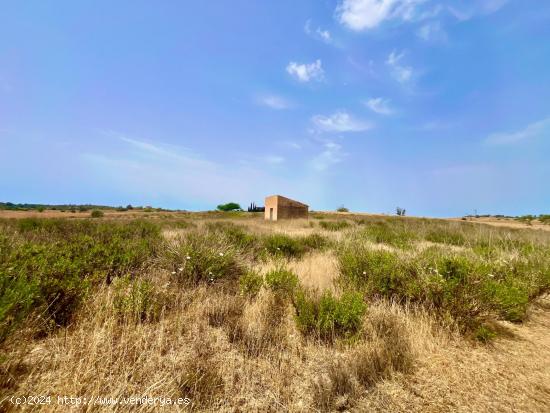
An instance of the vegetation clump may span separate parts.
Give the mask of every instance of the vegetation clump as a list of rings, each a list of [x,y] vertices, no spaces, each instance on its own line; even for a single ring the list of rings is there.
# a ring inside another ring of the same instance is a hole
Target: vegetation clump
[[[338,231],[349,227],[350,223],[346,221],[341,220],[339,221],[320,221],[319,224],[322,228],[331,231]]]
[[[230,203],[222,204],[218,205],[217,208],[220,211],[228,212],[231,211],[237,211],[242,210],[241,206],[237,203],[233,202],[228,202]]]
[[[106,224],[89,221],[73,221],[54,219],[42,219],[31,218],[15,221],[0,221],[0,341],[4,340],[12,330],[33,313],[41,315],[45,322],[41,323],[41,329],[47,331],[54,327],[68,324],[74,312],[90,287],[102,281],[110,282],[113,277],[126,274],[130,271],[141,267],[154,256],[161,241],[159,228],[149,222],[135,221],[123,224],[117,223]]]
[[[226,238],[212,232],[192,231],[184,235],[168,247],[164,256],[164,261],[174,277],[181,282],[194,284],[203,283],[213,283],[217,281],[236,280],[243,272],[243,268],[238,256],[238,251]]]
[[[255,271],[249,270],[240,276],[239,282],[241,293],[248,296],[255,297],[259,292],[264,283],[263,277]]]
[[[332,340],[337,337],[349,337],[357,333],[360,329],[363,316],[366,310],[366,305],[361,294],[357,292],[345,292],[339,297],[335,297],[331,292],[326,291],[320,297],[310,291],[300,289],[296,294],[293,302],[296,312],[296,320],[298,327],[302,333],[320,338],[326,340]]]
[[[100,218],[104,216],[104,213],[102,211],[98,210],[93,210],[90,215],[93,218]]]

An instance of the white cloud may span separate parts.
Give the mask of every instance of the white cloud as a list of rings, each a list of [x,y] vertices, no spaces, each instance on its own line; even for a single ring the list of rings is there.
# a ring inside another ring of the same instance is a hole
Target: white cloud
[[[372,128],[372,123],[354,118],[345,111],[338,111],[329,116],[317,115],[312,117],[312,122],[314,125],[316,130],[322,132],[358,132],[367,130]]]
[[[285,162],[285,158],[281,156],[275,155],[269,155],[263,158],[263,159],[266,163],[274,165],[281,164]]]
[[[418,37],[419,37],[425,41],[438,41],[445,42],[447,39],[447,35],[439,21],[430,22],[423,25],[418,29],[416,33]]]
[[[280,143],[282,144],[282,145],[288,148],[294,149],[297,150],[301,149],[303,147],[299,143],[291,141],[285,141]]]
[[[404,52],[398,54],[393,50],[388,57],[386,63],[391,69],[392,75],[397,81],[401,83],[405,83],[411,80],[413,76],[414,72],[412,67],[403,65],[400,62],[404,56]]]
[[[390,115],[394,113],[394,110],[390,107],[390,100],[379,97],[377,98],[372,98],[363,103],[374,112],[378,114],[385,115]]]
[[[394,19],[407,20],[413,20],[417,14],[416,7],[426,0],[344,0],[337,6],[336,15],[340,23],[355,31],[362,31],[368,29],[372,29],[378,26],[386,20]]]
[[[493,145],[506,145],[518,143],[543,136],[550,138],[550,118],[547,118],[540,121],[532,123],[522,130],[510,133],[496,133],[489,135],[485,141],[485,143]]]
[[[289,74],[301,82],[308,82],[313,80],[320,81],[324,79],[324,71],[322,67],[322,63],[320,59],[317,59],[315,62],[307,64],[307,63],[302,64],[294,62],[291,62],[287,65],[286,70]]]
[[[329,167],[342,161],[345,155],[342,151],[341,145],[331,141],[327,141],[323,143],[323,151],[312,159],[309,164],[314,170],[319,171],[326,171]]]
[[[293,106],[292,102],[280,96],[274,95],[265,95],[257,98],[257,103],[261,105],[269,107],[276,110],[283,110],[292,108]]]
[[[311,20],[308,19],[305,24],[304,27],[304,32],[309,36],[313,38],[321,40],[327,44],[331,44],[333,41],[331,34],[328,30],[324,30],[319,27],[315,29],[312,28],[311,24]]]
[[[466,21],[471,19],[477,16],[481,16],[491,14],[496,12],[506,5],[509,0],[478,0],[475,2],[467,5],[463,5],[459,8],[452,6],[448,6],[449,13],[453,15],[457,20],[462,21]]]

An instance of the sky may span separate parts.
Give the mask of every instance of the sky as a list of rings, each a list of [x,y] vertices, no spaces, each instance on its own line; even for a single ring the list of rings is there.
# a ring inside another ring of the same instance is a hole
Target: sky
[[[354,211],[392,214],[399,205],[410,215],[445,217],[476,213],[517,215],[550,212],[550,2],[535,0],[298,0],[124,1],[4,0],[0,2],[0,201],[31,203],[89,203],[107,205],[148,205],[174,209],[207,210],[229,201],[262,205],[266,195],[280,194],[306,202],[313,210],[333,210],[342,205]]]

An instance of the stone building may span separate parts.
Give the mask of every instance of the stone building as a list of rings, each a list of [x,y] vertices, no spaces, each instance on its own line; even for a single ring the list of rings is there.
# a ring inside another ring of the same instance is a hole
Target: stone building
[[[276,221],[279,219],[306,218],[308,217],[308,205],[302,203],[279,195],[273,195],[265,198],[265,220]]]

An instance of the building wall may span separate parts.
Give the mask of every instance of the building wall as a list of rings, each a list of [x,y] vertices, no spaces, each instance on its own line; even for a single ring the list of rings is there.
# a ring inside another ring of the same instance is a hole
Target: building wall
[[[275,221],[279,219],[306,218],[308,217],[308,206],[298,204],[291,200],[276,196],[271,196],[265,198],[265,208],[264,217],[267,221],[271,219]]]
[[[272,218],[273,220],[277,220],[277,210],[278,208],[277,197],[266,197],[265,202],[265,209],[264,216],[265,220],[270,220],[271,208],[273,209],[273,214]]]
[[[308,208],[299,206],[279,206],[278,211],[278,219],[285,218],[308,218]]]

